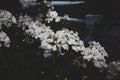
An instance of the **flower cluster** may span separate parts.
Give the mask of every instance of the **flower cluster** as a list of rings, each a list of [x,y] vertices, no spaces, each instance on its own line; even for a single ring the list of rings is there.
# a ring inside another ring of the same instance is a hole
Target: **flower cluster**
[[[2,42],[3,43],[5,47],[10,47],[10,39],[5,32],[1,31],[0,34],[0,48],[2,46]]]
[[[64,50],[68,50],[69,49],[69,45],[73,47],[71,48],[76,52],[80,51],[84,49],[84,45],[82,40],[80,40],[80,39],[77,32],[74,32],[67,29],[62,29],[64,30],[60,30],[56,32],[56,42],[58,46],[61,50],[62,47]]]
[[[108,72],[112,74],[118,72],[120,72],[120,61],[112,61],[114,62],[110,62],[108,68],[109,68]]]
[[[80,39],[77,32],[74,33],[73,31],[69,31],[68,29],[63,29],[55,32],[52,30],[51,30],[49,26],[45,26],[47,25],[41,23],[37,21],[34,21],[36,22],[31,22],[33,23],[29,24],[28,29],[25,30],[26,34],[27,33],[36,39],[39,39],[41,42],[41,46],[40,46],[42,49],[49,50],[46,52],[51,51],[59,51],[61,55],[62,54],[65,54],[63,53],[62,53],[62,49],[69,51],[67,50],[69,50],[69,46],[72,46],[72,48],[75,52],[82,51],[84,49],[84,45],[82,40],[80,40]]]
[[[46,15],[47,19],[46,17],[46,22],[50,23],[51,21],[55,20],[55,22],[60,22],[60,17],[58,17],[58,13],[55,11],[49,10],[47,14]]]
[[[51,56],[53,51],[60,55],[64,55],[72,49],[73,52],[74,50],[74,53],[80,53],[84,60],[91,61],[94,63],[95,67],[100,67],[98,68],[107,67],[106,61],[105,59],[108,55],[105,50],[100,44],[95,42],[96,41],[90,42],[90,47],[86,47],[85,48],[84,43],[80,38],[77,32],[72,31],[68,29],[63,28],[62,30],[54,31],[52,30],[50,26],[46,26],[45,22],[44,24],[45,21],[49,23],[53,21],[58,22],[60,22],[60,17],[59,17],[57,12],[53,10],[50,9],[46,15],[40,13],[37,17],[37,14],[35,17],[31,17],[27,15],[22,15],[18,16],[18,20],[9,12],[8,11],[0,10],[0,30],[2,27],[2,25],[8,26],[12,26],[13,23],[17,23],[16,24],[18,28],[22,28],[23,32],[28,34],[33,38],[39,40],[40,44],[39,43],[39,48],[42,48],[44,50],[44,54],[43,55],[45,58]],[[10,45],[10,39],[5,32],[1,31],[0,34],[0,47],[2,44],[3,43],[5,47],[9,47]],[[69,17],[67,16],[64,17],[67,19],[69,19]],[[46,18],[45,20],[43,17],[47,17]],[[27,1],[29,0],[25,0]]]
[[[52,33],[54,32],[49,28],[51,27],[44,25],[46,24],[38,23],[38,21],[34,21],[36,22],[32,22],[28,27],[29,28],[24,31],[29,34],[36,39],[45,40],[47,36],[51,34]]]
[[[0,45],[1,47],[3,43],[5,47],[10,47],[10,39],[4,31],[1,31],[3,25],[6,25],[4,26],[9,27],[13,25],[11,24],[17,23],[16,18],[8,11],[4,10],[0,10]]]
[[[120,76],[120,61],[119,60],[117,61],[113,61],[109,63],[108,68],[107,74],[106,78],[109,80],[118,80],[120,78],[117,76]]]
[[[40,43],[40,48],[44,49],[45,51],[44,57],[45,55],[45,57],[53,55],[51,53],[52,51],[56,51],[59,52],[60,55],[65,55],[65,53],[61,51],[64,50],[69,51],[70,47],[72,47],[72,50],[76,52],[81,52],[82,56],[83,54],[83,59],[90,61],[92,61],[96,67],[102,68],[103,67],[107,67],[107,66],[106,62],[105,57],[108,57],[108,55],[105,50],[100,44],[95,42],[96,41],[90,42],[90,46],[86,48],[84,45],[83,41],[81,40],[80,39],[77,32],[69,31],[71,30],[65,29],[59,30],[55,32],[54,31],[50,29],[50,26],[46,26],[46,25],[39,22],[40,21],[36,21],[29,24],[28,29],[27,29],[24,31],[33,37],[33,38],[38,39],[40,40],[41,44]]]
[[[33,20],[30,16],[26,15],[22,16],[23,15],[19,16],[18,25],[18,27],[29,26]]]
[[[95,42],[96,41],[91,41],[90,44],[90,46],[84,49],[81,53],[83,55],[83,59],[87,60],[88,61],[93,61],[93,62],[95,66],[100,68],[104,67],[108,67],[107,66],[106,62],[105,57],[108,57],[108,55],[105,50],[100,44]]]
[[[33,21],[33,20],[30,16],[26,15],[22,16],[21,14],[18,19],[18,27],[21,28],[23,29],[21,30],[26,30],[24,29],[28,27],[26,26],[29,26]]]
[[[12,25],[12,23],[16,23],[16,18],[8,11],[4,10],[0,10],[0,25],[4,25],[8,27]]]

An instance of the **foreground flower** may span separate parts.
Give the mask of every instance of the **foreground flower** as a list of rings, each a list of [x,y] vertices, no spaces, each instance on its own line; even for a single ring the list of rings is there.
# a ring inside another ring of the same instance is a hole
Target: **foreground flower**
[[[54,31],[50,28],[52,27],[46,25],[46,22],[49,23],[53,21],[58,22],[60,22],[60,17],[59,17],[57,12],[52,9],[48,1],[48,4],[47,1],[44,1],[45,4],[49,6],[46,6],[50,8],[49,10],[44,11],[49,13],[39,12],[42,11],[37,9],[39,13],[33,16],[23,15],[21,15],[19,16],[17,22],[16,19],[10,12],[4,10],[0,10],[0,45],[1,46],[9,47],[10,45],[10,40],[6,33],[2,31],[2,25],[8,26],[8,27],[12,25],[14,22],[18,27],[16,28],[21,29],[22,27],[22,32],[29,36],[28,38],[33,39],[27,42],[29,43],[30,41],[31,45],[33,43],[34,45],[34,41],[39,41],[37,47],[44,50],[43,56],[46,58],[51,56],[55,53],[59,55],[65,55],[69,53],[69,51],[72,51],[74,53],[80,53],[78,57],[80,57],[80,59],[86,60],[90,62],[93,62],[94,66],[97,67],[101,68],[103,67],[107,67],[107,66],[106,62],[105,57],[108,57],[108,55],[103,47],[98,43],[94,41],[89,43],[90,45],[89,47],[85,47],[84,44],[84,43],[80,38],[78,34],[78,33],[68,29],[63,28],[62,30]],[[26,3],[26,2],[33,1],[37,1],[35,0],[20,0]],[[66,19],[69,20],[69,18],[67,15],[63,17]],[[27,39],[23,39],[24,42]],[[32,40],[35,39],[37,40]],[[16,32],[15,34],[17,34]]]
[[[4,10],[0,10],[0,24],[2,24],[8,27],[12,25],[12,23],[17,23],[16,18],[8,11]]]
[[[4,26],[9,27],[13,25],[11,24],[16,24],[17,22],[16,17],[15,19],[15,15],[14,17],[9,11],[4,10],[0,10],[0,47],[2,47],[2,43],[5,47],[10,47],[10,39],[5,32],[1,31],[3,25],[6,25]]]
[[[103,67],[107,67],[107,66],[106,62],[105,57],[108,57],[108,55],[103,47],[98,43],[94,41],[92,42],[90,42],[90,46],[84,49],[81,53],[83,55],[83,59],[87,60],[88,61],[92,61],[96,67],[102,68]]]
[[[84,44],[82,40],[80,40],[80,39],[77,32],[74,32],[67,29],[63,29],[55,32],[54,31],[49,28],[51,27],[44,25],[46,24],[43,24],[40,22],[36,20],[37,21],[33,21],[29,23],[31,24],[27,25],[28,27],[29,28],[25,30],[26,33],[30,35],[34,38],[37,39],[39,39],[41,43],[40,47],[45,50],[54,51],[60,51],[58,52],[62,53],[62,49],[66,50],[67,51],[68,51],[70,46],[71,46],[74,51],[77,52],[82,51],[84,48]]]
[[[63,48],[64,50],[68,50],[71,45],[72,47],[72,49],[76,52],[80,51],[84,48],[84,44],[83,43],[81,39],[80,41],[80,39],[77,32],[74,33],[74,32],[67,29],[62,29],[64,30],[60,30],[56,32],[56,43],[59,49]]]
[[[10,40],[6,33],[2,31],[0,33],[0,46],[2,46],[2,42],[5,47],[10,47]]]
[[[18,19],[18,27],[22,28],[24,31],[26,27],[27,28],[31,23],[32,25],[33,20],[30,16],[26,15],[22,16],[21,14]]]

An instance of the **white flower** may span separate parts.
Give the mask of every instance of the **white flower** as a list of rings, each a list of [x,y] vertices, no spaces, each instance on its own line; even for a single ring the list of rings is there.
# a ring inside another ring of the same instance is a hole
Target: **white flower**
[[[93,61],[95,67],[101,68],[104,67],[108,67],[108,65],[103,61]]]
[[[64,55],[66,54],[61,52],[59,54],[63,56]]]
[[[60,17],[58,17],[58,13],[55,11],[50,11],[46,14],[46,18],[47,17],[45,21],[49,23],[54,20],[56,21],[54,22],[60,22]]]
[[[10,42],[5,42],[4,45],[6,47],[10,47]]]
[[[54,20],[52,19],[54,18],[46,18],[46,20],[45,21],[49,23]]]
[[[82,41],[79,39],[78,34],[76,31],[75,33],[72,31],[67,30],[69,29],[65,29],[57,31],[55,35],[56,35],[56,44],[59,48],[59,50],[63,48],[65,50],[69,50],[69,46],[72,46],[72,49],[76,52],[82,51],[84,48],[84,46],[83,41]]]
[[[57,51],[61,52],[61,49],[68,50],[69,50],[69,47],[70,45],[74,47],[73,50],[77,52],[82,50],[84,49],[84,45],[82,41],[79,39],[78,34],[79,33],[75,33],[72,31],[67,30],[69,29],[65,29],[61,30],[55,32],[57,33],[55,33],[51,30],[49,26],[47,26],[44,24],[37,25],[40,23],[37,21],[38,22],[34,21],[36,22],[31,22],[31,24],[27,27],[30,29],[26,29],[25,32],[29,34],[36,39],[40,39],[41,43],[41,48],[47,50],[47,49],[50,50],[55,51],[59,50]]]
[[[18,21],[18,27],[21,27],[28,26],[32,25],[34,21],[33,20],[30,16],[26,15],[22,16],[19,16]]]
[[[42,24],[38,25],[38,23],[34,22],[33,22],[27,27],[30,29],[26,29],[25,32],[29,34],[36,39],[44,40],[47,39],[48,36],[50,35],[54,35],[54,32],[49,28],[51,27],[44,25],[46,24]]]
[[[102,67],[106,67],[107,64],[104,62],[106,62],[105,57],[108,57],[108,55],[104,49],[100,44],[95,42],[95,41],[91,42],[90,41],[90,46],[89,47],[84,49],[81,53],[83,55],[83,59],[90,61],[92,60],[95,66],[101,68]]]
[[[55,40],[51,39],[47,39],[48,44],[49,43],[51,43]]]
[[[96,67],[100,67],[104,65],[101,64],[105,64],[106,60],[105,61],[105,56],[109,56],[108,55],[104,49],[100,44],[95,42],[95,41],[89,43],[90,45],[89,47],[85,48],[84,45],[83,41],[81,40],[80,39],[77,32],[71,31],[67,29],[57,30],[59,31],[54,32],[54,31],[49,28],[51,27],[44,25],[46,24],[43,24],[39,21],[38,20],[34,21],[30,17],[26,16],[22,17],[21,15],[21,19],[20,17],[19,22],[28,27],[28,29],[25,29],[25,32],[32,36],[33,38],[38,39],[39,39],[41,43],[40,47],[46,51],[46,52],[51,53],[52,51],[56,51],[60,53],[57,53],[62,55],[67,54],[62,52],[63,49],[67,51],[68,51],[70,46],[71,46],[73,51],[77,52],[81,52],[82,56],[83,54],[83,59],[90,61],[92,61]],[[58,14],[54,11],[50,11],[48,15],[47,13],[47,17],[51,19],[51,20],[57,18]],[[45,56],[48,54],[44,54]],[[101,63],[98,63],[99,62]]]
[[[15,17],[13,16],[12,16],[11,20],[13,23],[17,23],[17,21]]]
[[[51,50],[53,46],[48,43],[44,40],[42,41],[41,42],[41,47],[42,49],[46,49]]]
[[[78,47],[74,46],[72,46],[72,49],[77,52],[79,52]]]
[[[41,48],[43,49],[56,51],[57,50],[57,46],[56,45],[52,45],[45,40],[41,41]]]
[[[57,51],[57,46],[55,44],[52,48],[53,51]]]
[[[83,59],[90,61],[91,61],[91,60],[93,57],[93,55],[89,55],[87,56],[83,56]]]
[[[2,31],[0,33],[0,42],[2,42],[3,42],[5,47],[10,47],[10,40],[6,33]],[[2,43],[0,43],[0,44],[1,44]]]
[[[49,17],[54,18],[58,17],[58,13],[55,11],[49,11],[47,15],[45,16]]]
[[[77,44],[77,42],[73,39],[71,39],[73,38],[69,39],[68,44],[72,45],[73,44]]]
[[[70,17],[68,15],[64,15],[64,19],[66,20],[70,20]]]
[[[64,50],[68,50],[69,48],[68,44],[62,44],[61,46]]]
[[[80,41],[76,42],[77,43],[73,45],[72,48],[75,52],[83,51],[85,48],[83,42],[84,41],[78,40]]]
[[[60,17],[56,17],[55,20],[55,22],[60,22]]]
[[[16,23],[17,21],[15,17],[8,11],[4,10],[0,10],[0,24],[4,24],[7,28],[8,27],[12,25],[12,23]]]

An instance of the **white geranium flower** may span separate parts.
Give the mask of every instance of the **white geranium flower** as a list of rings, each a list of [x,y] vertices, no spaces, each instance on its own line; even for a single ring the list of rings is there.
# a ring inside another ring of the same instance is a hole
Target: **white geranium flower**
[[[61,46],[64,50],[68,50],[69,48],[68,44],[62,44]]]
[[[41,48],[44,49],[49,49],[47,50],[51,49],[50,50],[54,47],[48,43],[44,40],[45,41],[41,41]]]
[[[5,42],[4,45],[6,47],[10,47],[10,42]]]
[[[10,40],[6,33],[2,31],[0,33],[0,42],[2,42],[3,42],[5,47],[10,47]],[[1,44],[2,43],[0,43],[0,44]]]
[[[73,44],[77,44],[77,42],[73,39],[69,39],[68,44],[72,45]]]
[[[24,27],[32,25],[34,22],[32,18],[30,16],[26,15],[24,16],[19,16],[18,21],[18,27]]]
[[[49,23],[54,20],[56,21],[54,22],[60,22],[60,17],[58,17],[58,13],[55,11],[50,11],[46,14],[46,18],[47,17],[45,21]]]
[[[64,55],[66,54],[61,52],[59,54],[63,56]]]
[[[46,24],[42,24],[38,25],[38,21],[36,24],[36,22],[32,22],[28,27],[30,29],[26,29],[25,32],[29,34],[36,39],[40,38],[38,39],[43,40],[48,39],[46,38],[50,35],[54,35],[54,32],[49,28],[51,27],[44,25]]]
[[[58,17],[58,13],[55,11],[49,11],[47,15],[45,16],[49,17],[54,18]]]
[[[91,42],[90,41],[90,46],[89,47],[84,49],[81,53],[82,54],[84,59],[90,61],[92,60],[94,64],[94,66],[101,68],[102,67],[104,67],[108,64],[104,63],[106,62],[105,57],[109,56],[108,55],[104,49],[100,44],[95,42],[95,41]]]
[[[0,10],[0,24],[3,24],[8,27],[12,25],[12,23],[16,23],[17,21],[15,17],[8,11],[4,10]]]
[[[64,19],[69,21],[70,19],[71,18],[67,15],[64,15]]]
[[[95,67],[101,68],[104,67],[108,67],[108,65],[103,61],[93,61]]]
[[[93,55],[89,55],[87,56],[83,56],[83,59],[90,61],[91,61],[91,60],[93,57]]]
[[[17,21],[15,17],[13,16],[12,16],[11,20],[13,23],[17,23]]]
[[[57,46],[55,44],[52,48],[53,51],[57,51]]]
[[[75,52],[79,52],[79,51],[78,47],[74,46],[72,46],[72,48]]]
[[[79,45],[84,45],[83,41],[81,39],[79,42]]]
[[[56,43],[61,45],[61,47],[66,50],[68,50],[70,45],[71,45],[73,50],[77,52],[78,52],[84,49],[84,45],[82,41],[79,39],[78,34],[79,33],[75,33],[72,31],[67,30],[69,29],[62,29],[64,30],[60,30],[56,32],[56,39],[57,39]],[[65,47],[66,46],[63,47],[62,45],[68,45]]]
[[[55,22],[60,22],[60,17],[56,17],[55,20]]]
[[[74,32],[67,29],[63,29],[55,32],[52,31],[54,30],[51,30],[49,26],[47,26],[44,24],[43,24],[37,20],[35,21],[31,20],[33,19],[27,16],[24,16],[19,19],[19,22],[28,27],[29,28],[24,31],[33,37],[33,38],[38,39],[42,42],[41,43],[40,47],[45,50],[46,54],[44,54],[45,57],[51,55],[52,50],[53,51],[58,51],[60,55],[64,55],[66,54],[62,52],[62,48],[63,49],[67,51],[69,50],[69,46],[71,46],[73,51],[77,52],[81,52],[82,56],[83,54],[83,59],[90,61],[92,61],[96,67],[100,67],[104,65],[101,64],[105,64],[106,61],[104,57],[108,55],[104,49],[100,44],[95,42],[96,41],[90,42],[90,46],[86,48],[85,49],[84,44],[82,40],[80,40],[80,39],[77,32]],[[48,15],[47,13],[47,17],[51,19],[52,20],[56,18],[57,18],[58,14],[54,11],[51,12],[50,11]],[[48,54],[49,52],[50,54]]]
[[[53,18],[46,18],[45,22],[46,21],[47,23],[51,23],[49,22],[53,21]]]
[[[47,39],[48,44],[49,43],[51,43],[55,40],[51,39]]]
[[[72,49],[76,52],[83,51],[85,47],[83,46],[72,46]]]

